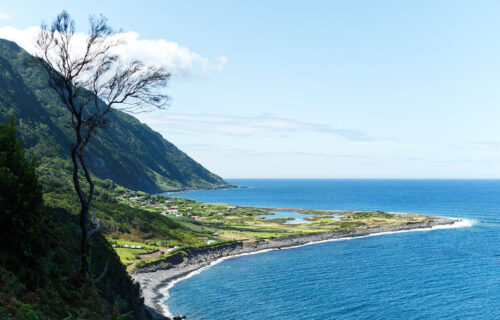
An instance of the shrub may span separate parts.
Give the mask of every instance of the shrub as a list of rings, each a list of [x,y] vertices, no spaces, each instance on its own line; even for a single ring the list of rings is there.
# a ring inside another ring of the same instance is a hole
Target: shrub
[[[42,196],[42,187],[35,172],[35,161],[26,159],[25,154],[17,137],[14,118],[6,125],[0,124],[0,248],[6,262],[13,266],[34,265],[37,257],[43,252],[43,244],[40,226],[43,221],[42,207],[43,203]]]

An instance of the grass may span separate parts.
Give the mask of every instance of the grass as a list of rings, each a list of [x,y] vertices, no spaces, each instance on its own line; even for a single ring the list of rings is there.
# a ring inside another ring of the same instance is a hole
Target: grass
[[[194,248],[207,247],[207,240],[216,241],[209,246],[216,246],[229,241],[253,241],[301,234],[347,230],[375,227],[401,225],[428,220],[427,216],[394,214],[380,211],[372,212],[345,212],[322,210],[303,210],[299,212],[309,214],[305,219],[309,223],[299,224],[285,224],[291,218],[264,219],[259,215],[272,214],[269,210],[258,208],[251,208],[235,207],[222,203],[205,203],[187,199],[151,195],[143,193],[132,193],[128,195],[122,193],[117,199],[118,203],[129,203],[132,196],[134,210],[142,211],[142,217],[155,222],[150,232],[143,232],[139,229],[130,228],[125,232],[116,232],[106,235],[111,244],[135,246],[145,246],[145,249],[115,248],[122,262],[130,268],[144,265],[149,262],[163,259],[173,254]],[[138,255],[162,249],[172,248],[176,246],[180,248],[146,261],[139,259]],[[176,209],[181,216],[169,215],[165,218],[160,213],[169,209]],[[333,219],[333,214],[342,216],[340,221]],[[170,225],[163,226],[164,221]]]
[[[135,262],[141,258],[137,255],[151,252],[151,250],[141,249],[120,248],[115,248],[115,250],[119,256],[121,261],[127,266]]]

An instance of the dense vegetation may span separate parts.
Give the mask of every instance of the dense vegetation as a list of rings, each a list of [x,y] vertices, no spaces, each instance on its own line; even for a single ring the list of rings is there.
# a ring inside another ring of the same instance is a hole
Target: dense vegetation
[[[13,118],[8,125],[1,125],[0,130],[0,213],[0,231],[2,235],[0,239],[0,247],[3,257],[2,261],[8,266],[14,267],[24,263],[33,267],[36,263],[38,256],[43,253],[43,248],[38,240],[41,236],[41,226],[43,222],[42,207],[42,188],[35,172],[35,162],[27,160],[16,135]],[[10,256],[3,254],[5,250],[13,252]]]
[[[148,127],[140,123],[137,119],[122,112],[114,112],[108,117],[109,123],[89,145],[89,158],[87,162],[93,174],[102,179],[110,179],[117,183],[130,189],[156,193],[167,190],[175,190],[200,187],[205,188],[214,188],[228,185],[221,178],[211,173]],[[36,154],[38,159],[37,163],[47,174],[43,175],[46,184],[51,176],[55,178],[51,182],[56,184],[61,173],[69,170],[69,147],[73,138],[72,131],[65,126],[69,120],[69,114],[61,104],[58,98],[49,86],[44,72],[38,68],[25,64],[30,55],[12,42],[0,38],[0,122],[6,123],[12,115],[16,117],[22,144],[27,150],[29,155]]]
[[[113,249],[101,234],[92,239],[92,272],[96,277],[106,261],[110,265],[107,275],[96,285],[83,285],[76,280],[79,252],[78,240],[79,230],[76,216],[68,210],[46,206],[42,198],[42,187],[35,172],[35,162],[27,160],[16,135],[13,119],[9,125],[0,125],[0,231],[2,235],[0,239],[0,319],[118,319],[125,315],[138,319],[147,319],[139,289],[132,281]]]

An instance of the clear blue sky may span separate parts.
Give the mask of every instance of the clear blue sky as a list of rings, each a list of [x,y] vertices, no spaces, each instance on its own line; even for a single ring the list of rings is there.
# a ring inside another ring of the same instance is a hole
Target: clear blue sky
[[[85,31],[88,14],[103,13],[115,28],[139,33],[138,39],[174,42],[197,55],[194,59],[209,64],[207,68],[186,67],[170,82],[171,105],[168,110],[139,116],[141,120],[149,124],[207,168],[224,177],[321,178],[500,178],[500,34],[500,1],[393,1],[91,1],[79,2],[57,1],[29,2],[13,1],[0,4],[0,27],[10,26],[20,30],[51,20],[60,10],[67,9],[75,19],[80,30]]]

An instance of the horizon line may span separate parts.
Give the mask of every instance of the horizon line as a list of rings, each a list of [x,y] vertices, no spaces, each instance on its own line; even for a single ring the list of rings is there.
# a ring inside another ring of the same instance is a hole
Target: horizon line
[[[265,180],[500,180],[500,177],[494,178],[435,178],[430,177],[422,178],[365,178],[314,178],[316,177],[306,178],[274,177],[232,177],[228,178],[222,178],[225,180],[243,179],[248,180],[256,179]]]

